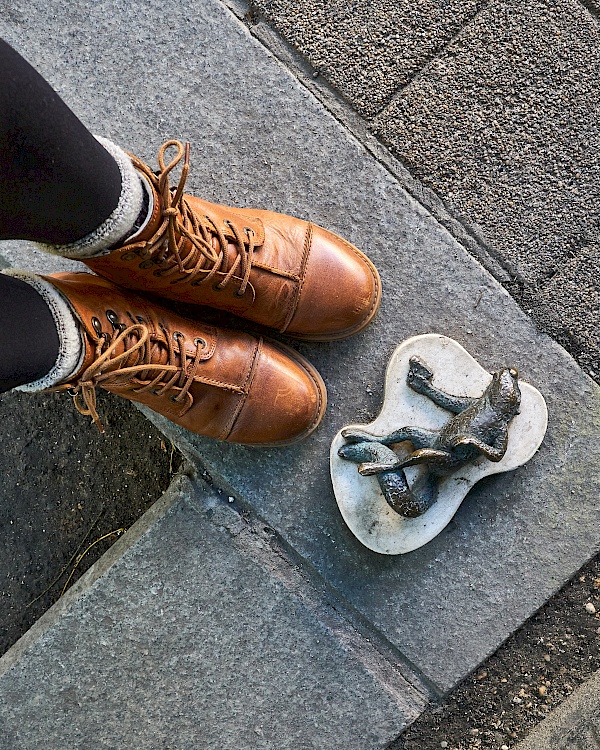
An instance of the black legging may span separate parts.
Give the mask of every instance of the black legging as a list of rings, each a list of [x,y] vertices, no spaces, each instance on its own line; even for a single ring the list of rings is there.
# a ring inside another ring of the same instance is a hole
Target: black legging
[[[114,160],[47,83],[25,60],[4,41],[0,40],[0,239],[26,239],[52,244],[67,244],[80,239],[102,224],[116,207],[120,196],[121,180],[119,168]]]
[[[118,166],[112,157],[84,126],[45,80],[14,50],[0,38],[0,239],[25,239],[51,244],[67,244],[81,239],[102,224],[118,205],[121,189],[121,176]],[[59,339],[50,310],[35,290],[26,283],[0,274],[0,392],[42,377],[52,368],[58,355]]]

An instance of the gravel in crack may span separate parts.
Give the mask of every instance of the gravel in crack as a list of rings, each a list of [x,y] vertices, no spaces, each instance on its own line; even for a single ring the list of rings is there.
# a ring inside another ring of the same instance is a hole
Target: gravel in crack
[[[105,393],[98,393],[98,407],[106,432],[101,434],[87,417],[82,417],[64,395],[9,392],[0,396],[0,469],[2,476],[0,491],[0,656],[60,597],[62,591],[75,582],[167,489],[172,475],[181,463],[181,456],[131,403]]]
[[[600,555],[591,561],[470,677],[465,680],[439,705],[430,707],[400,738],[390,745],[389,750],[477,750],[481,749],[504,750],[512,747],[600,667]]]

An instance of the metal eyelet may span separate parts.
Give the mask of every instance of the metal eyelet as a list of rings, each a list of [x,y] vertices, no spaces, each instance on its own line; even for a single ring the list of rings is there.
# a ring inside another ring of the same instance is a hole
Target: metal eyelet
[[[136,321],[137,319],[138,323],[145,324],[146,322],[145,318],[141,316],[136,316]]]
[[[178,331],[174,331],[172,335],[175,340],[179,340],[180,338],[184,338],[183,334],[182,333]]]
[[[171,395],[169,400],[172,402],[177,403],[179,403],[178,399],[177,401],[177,396],[175,396]]]
[[[240,290],[238,290],[235,292],[235,296],[241,298],[245,296],[245,292],[240,292]]]
[[[119,328],[121,324],[120,323],[117,315],[114,311],[110,309],[106,311],[106,318],[111,324],[115,330]]]
[[[120,256],[121,261],[125,261],[126,262],[134,260],[137,258],[137,253],[129,251]]]
[[[248,235],[252,234],[252,236],[255,236],[255,234],[254,230],[250,227],[244,227],[244,232]]]
[[[100,336],[103,334],[102,327],[100,320],[96,317],[92,317],[91,322],[93,328],[97,335]]]
[[[159,396],[162,394],[157,389],[153,389],[151,392],[154,395]]]
[[[155,261],[151,259],[148,259],[139,264],[139,268],[143,270],[145,270],[152,267],[155,263]]]
[[[200,345],[202,350],[208,348],[208,344],[206,340],[202,337],[197,337],[194,339],[194,343],[196,346]]]
[[[220,292],[224,291],[224,288],[219,286],[219,283],[214,283],[212,286],[213,291]]]

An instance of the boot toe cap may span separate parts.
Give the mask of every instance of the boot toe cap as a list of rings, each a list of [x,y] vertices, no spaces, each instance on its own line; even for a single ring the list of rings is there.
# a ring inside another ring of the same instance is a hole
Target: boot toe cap
[[[228,438],[229,441],[256,445],[284,445],[296,442],[308,436],[318,425],[324,413],[326,405],[326,391],[322,379],[314,367],[292,349],[283,345],[263,341],[257,360],[251,386],[239,415]]]
[[[377,312],[381,297],[381,282],[376,268],[364,254],[344,239],[315,225],[312,229],[312,244],[297,307],[286,332],[291,335],[314,340],[332,340],[352,335],[368,325]]]

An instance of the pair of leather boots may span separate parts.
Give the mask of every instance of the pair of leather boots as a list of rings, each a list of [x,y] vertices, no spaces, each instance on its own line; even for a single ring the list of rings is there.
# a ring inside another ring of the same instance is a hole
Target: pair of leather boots
[[[106,254],[83,260],[94,273],[65,273],[42,277],[66,297],[80,324],[84,342],[82,361],[75,374],[51,390],[70,390],[79,411],[92,416],[101,429],[96,407],[96,387],[146,405],[187,430],[221,440],[254,445],[285,445],[301,440],[316,428],[326,409],[326,389],[318,372],[305,358],[284,344],[236,330],[230,330],[184,317],[154,303],[155,297],[221,309],[299,339],[321,341],[340,339],[362,330],[374,317],[380,302],[381,286],[377,270],[364,254],[343,239],[311,223],[269,211],[223,207],[183,193],[188,172],[189,148],[170,140],[159,150],[159,171],[155,173],[132,155],[133,165],[150,186],[153,196],[150,218],[140,234]],[[183,159],[183,167],[177,187],[169,185],[169,174]],[[165,151],[176,147],[177,155],[165,165]]]

